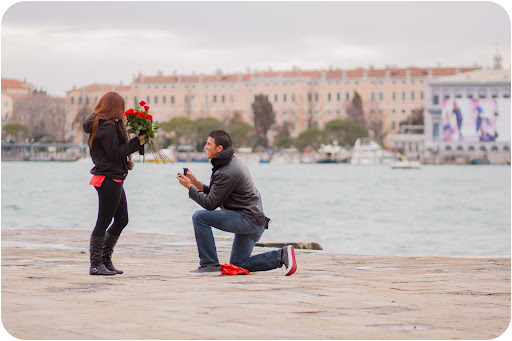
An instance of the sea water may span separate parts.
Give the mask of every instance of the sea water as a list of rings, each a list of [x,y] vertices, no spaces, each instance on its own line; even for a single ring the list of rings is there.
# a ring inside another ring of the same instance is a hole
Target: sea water
[[[511,166],[477,165],[423,165],[420,169],[398,170],[385,165],[369,166],[358,166],[346,164],[248,164],[257,187],[261,194],[266,215],[272,219],[269,229],[263,235],[261,242],[318,242],[326,251],[355,254],[431,256],[510,256],[511,226]],[[97,192],[89,185],[91,162],[1,162],[1,229],[30,228],[71,228],[92,230],[96,222],[98,205]],[[129,231],[193,235],[191,220],[193,212],[202,208],[188,198],[188,191],[177,182],[176,175],[184,167],[190,168],[202,182],[209,183],[211,163],[188,163],[162,164],[137,162],[125,182],[129,211]],[[216,236],[229,236],[229,234],[216,231]]]

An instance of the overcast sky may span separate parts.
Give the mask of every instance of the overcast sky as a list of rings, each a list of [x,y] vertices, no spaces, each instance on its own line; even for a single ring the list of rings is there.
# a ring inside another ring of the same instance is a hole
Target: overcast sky
[[[92,83],[129,84],[138,72],[153,76],[159,71],[168,74],[214,73],[219,68],[225,73],[267,69],[288,70],[295,65],[303,69],[374,67],[378,68],[393,65],[400,67],[475,66],[491,67],[498,47],[506,68],[510,68],[511,30],[510,19],[503,2],[328,2],[192,2],[26,2],[2,1],[3,18],[1,28],[1,74],[3,78],[25,79],[52,95],[62,96],[75,85],[79,87]]]

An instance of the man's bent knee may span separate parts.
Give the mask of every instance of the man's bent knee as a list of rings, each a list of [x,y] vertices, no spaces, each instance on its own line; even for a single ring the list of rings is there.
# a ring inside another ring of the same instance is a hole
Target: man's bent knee
[[[204,221],[204,215],[209,211],[205,210],[199,210],[195,212],[194,212],[192,216],[192,221]]]

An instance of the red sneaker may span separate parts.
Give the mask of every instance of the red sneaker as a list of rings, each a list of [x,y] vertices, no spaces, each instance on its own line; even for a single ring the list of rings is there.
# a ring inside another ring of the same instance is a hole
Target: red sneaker
[[[285,276],[293,275],[292,274],[296,272],[297,266],[297,265],[295,257],[294,247],[291,245],[282,248],[282,263],[285,267]]]

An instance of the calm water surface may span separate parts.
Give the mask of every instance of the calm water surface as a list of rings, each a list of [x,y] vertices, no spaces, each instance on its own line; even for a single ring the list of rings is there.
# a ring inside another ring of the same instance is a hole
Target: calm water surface
[[[295,165],[249,164],[257,186],[262,195],[265,212],[272,220],[269,230],[265,232],[262,241],[316,241],[327,251],[361,254],[463,256],[510,255],[511,225],[511,166],[424,166],[419,170],[393,170],[386,166],[358,166],[342,164],[301,164]],[[1,162],[2,195],[1,208],[2,228],[62,228],[93,229],[97,214],[97,193],[89,184],[91,163],[27,162]],[[189,167],[201,181],[208,182],[211,171],[210,163],[179,163],[167,165],[137,163],[125,182],[130,216],[129,230],[192,235],[191,215],[199,206],[189,198],[186,189],[179,185],[174,175],[184,167]],[[228,236],[222,232],[214,232],[220,236]]]

